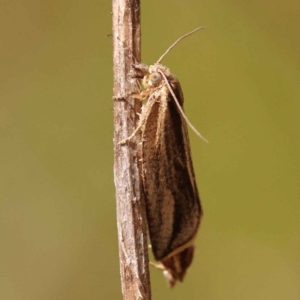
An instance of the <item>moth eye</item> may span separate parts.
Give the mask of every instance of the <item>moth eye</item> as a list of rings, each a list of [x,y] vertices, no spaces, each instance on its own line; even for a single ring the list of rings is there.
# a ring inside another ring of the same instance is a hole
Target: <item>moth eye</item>
[[[148,84],[152,86],[158,86],[160,83],[162,79],[162,78],[161,74],[157,73],[152,73],[149,77]]]

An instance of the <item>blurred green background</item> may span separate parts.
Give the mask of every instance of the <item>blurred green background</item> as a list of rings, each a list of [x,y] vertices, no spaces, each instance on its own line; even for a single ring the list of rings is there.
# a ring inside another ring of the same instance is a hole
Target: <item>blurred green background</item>
[[[196,256],[183,284],[178,284],[174,290],[169,290],[161,273],[151,269],[153,299],[279,299],[300,300],[300,175],[299,171],[300,163],[300,0],[272,1],[223,1],[193,0],[185,1],[142,1],[142,61],[150,65],[181,35],[201,25],[209,27],[186,39],[174,48],[163,61],[180,80],[185,96],[185,111],[191,122],[211,143],[205,144],[190,131],[194,165],[205,214],[197,240]],[[0,5],[0,182],[0,299],[10,300],[121,299],[119,272],[113,177],[113,138],[112,64],[111,1],[73,1],[1,0]]]

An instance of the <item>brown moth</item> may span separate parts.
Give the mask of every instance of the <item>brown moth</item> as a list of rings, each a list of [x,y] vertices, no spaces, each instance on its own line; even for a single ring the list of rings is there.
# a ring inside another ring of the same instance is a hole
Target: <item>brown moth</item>
[[[204,27],[196,29],[178,39],[155,64],[149,67],[143,64],[134,65],[130,75],[135,78],[141,78],[145,89],[140,95],[141,99],[147,98],[147,102],[142,108],[139,123],[133,134],[120,144],[128,142],[137,132],[141,131],[141,159],[143,187],[146,201],[146,208],[148,228],[154,257],[161,264],[152,264],[162,270],[170,286],[173,287],[177,281],[183,281],[187,269],[192,262],[194,250],[194,241],[201,221],[202,211],[192,163],[187,124],[201,137],[205,140],[190,123],[184,114],[183,107],[184,98],[178,79],[172,74],[168,68],[160,64],[161,58],[182,39],[198,30]]]

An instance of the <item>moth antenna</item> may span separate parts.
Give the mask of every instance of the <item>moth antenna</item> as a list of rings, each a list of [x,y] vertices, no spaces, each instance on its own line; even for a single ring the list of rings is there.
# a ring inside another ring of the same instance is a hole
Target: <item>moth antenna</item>
[[[171,87],[169,82],[166,77],[162,71],[157,71],[161,74],[165,81],[171,94],[172,94],[173,98],[174,99],[177,106],[182,116],[193,131],[204,141],[208,143],[208,140],[203,137],[191,123],[186,116],[178,100],[173,91],[172,87]]]
[[[157,62],[158,63],[160,63],[164,56],[177,44],[183,39],[189,36],[198,31],[207,28],[205,27],[199,27],[190,32],[182,36],[175,41],[165,52],[159,59]]]

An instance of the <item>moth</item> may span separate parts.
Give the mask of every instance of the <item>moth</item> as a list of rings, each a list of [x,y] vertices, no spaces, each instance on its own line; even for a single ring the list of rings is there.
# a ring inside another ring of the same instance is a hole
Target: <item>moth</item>
[[[172,44],[156,63],[149,67],[143,64],[136,64],[130,73],[130,77],[142,79],[144,90],[137,98],[148,100],[143,106],[138,125],[134,132],[120,144],[128,143],[140,130],[141,134],[141,159],[142,179],[146,205],[147,221],[151,244],[154,257],[161,264],[152,264],[162,270],[169,286],[173,287],[177,281],[183,281],[187,269],[192,262],[194,251],[194,242],[202,216],[202,210],[193,167],[188,133],[187,124],[203,139],[205,140],[186,118],[183,108],[184,99],[180,84],[176,76],[171,73],[169,69],[160,63],[163,57],[182,39],[203,28],[202,26],[179,38],[176,42]]]

